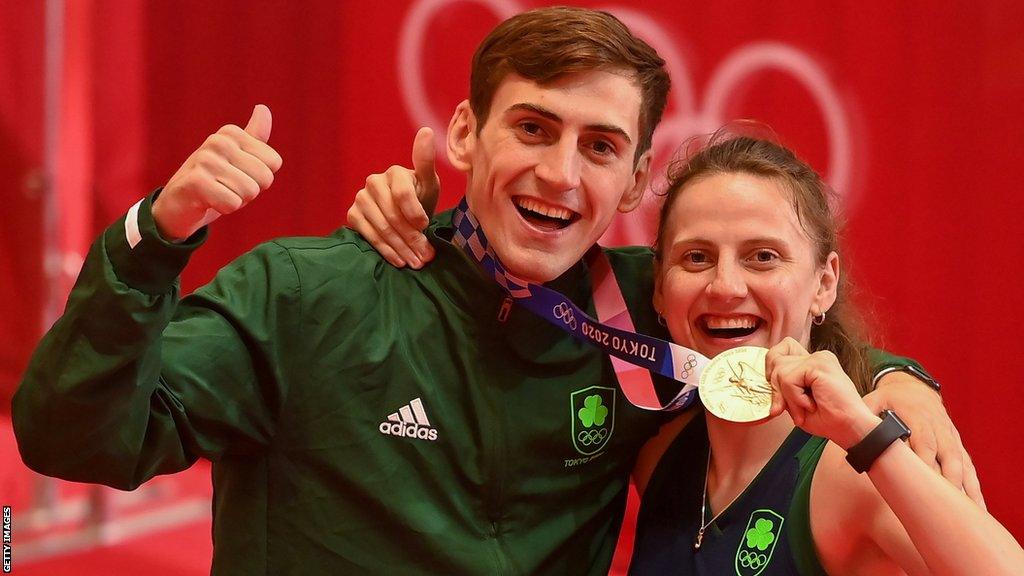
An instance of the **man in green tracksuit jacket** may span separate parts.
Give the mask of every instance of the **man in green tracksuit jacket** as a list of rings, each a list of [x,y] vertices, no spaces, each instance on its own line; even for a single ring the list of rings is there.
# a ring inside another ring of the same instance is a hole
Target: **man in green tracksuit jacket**
[[[42,340],[14,400],[14,427],[24,461],[45,475],[132,489],[153,476],[184,470],[200,457],[214,462],[214,574],[432,573],[437,574],[600,574],[608,570],[622,516],[630,470],[640,446],[666,418],[625,403],[607,357],[514,305],[462,252],[447,243],[451,232],[445,215],[430,231],[438,262],[420,271],[392,269],[356,234],[343,230],[330,237],[284,239],[259,246],[222,270],[210,284],[178,302],[177,278],[214,218],[241,208],[269,185],[282,160],[269,146],[270,110],[258,106],[245,129],[227,125],[206,141],[159,192],[142,201],[103,233],[92,247],[64,315]],[[505,22],[488,37],[475,58],[473,100],[459,105],[451,125],[449,157],[468,174],[467,198],[510,272],[551,286],[593,313],[590,279],[580,257],[603,232],[615,211],[635,208],[647,182],[650,137],[664,107],[668,81],[659,56],[610,16],[588,10],[550,9],[523,14]],[[651,306],[651,253],[643,248],[607,251],[638,332],[660,333]],[[539,66],[556,74],[540,75],[511,61],[523,53],[552,55]],[[925,400],[935,394],[920,385]]]

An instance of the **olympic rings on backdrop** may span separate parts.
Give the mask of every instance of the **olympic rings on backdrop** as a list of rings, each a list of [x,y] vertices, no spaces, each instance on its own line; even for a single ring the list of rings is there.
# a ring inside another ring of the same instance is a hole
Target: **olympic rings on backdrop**
[[[824,124],[828,149],[827,181],[841,196],[840,201],[848,208],[854,199],[850,185],[854,166],[853,128],[844,100],[826,71],[834,66],[834,62],[824,61],[792,45],[769,40],[746,43],[732,50],[719,62],[710,62],[710,74],[701,93],[682,47],[690,43],[676,31],[668,29],[647,13],[624,4],[603,7],[615,14],[632,30],[647,41],[665,58],[673,86],[670,96],[672,102],[654,138],[651,151],[657,165],[672,156],[680,143],[695,135],[707,134],[722,126],[730,118],[727,111],[735,95],[745,93],[741,88],[760,72],[772,71],[786,75],[799,84],[811,97]],[[431,126],[438,135],[445,132],[450,111],[436,112],[429,104],[436,101],[429,86],[427,72],[435,68],[425,64],[425,49],[433,36],[462,32],[433,26],[436,16],[450,10],[454,4],[474,4],[492,14],[496,23],[524,10],[519,0],[416,0],[410,7],[398,32],[399,44],[395,62],[405,108],[416,125]],[[648,241],[649,230],[636,219],[620,218],[613,221],[609,232],[622,244],[643,244]],[[437,140],[438,151],[444,159],[444,138]],[[644,210],[654,210],[661,204],[649,201]],[[664,173],[660,165],[651,173]]]

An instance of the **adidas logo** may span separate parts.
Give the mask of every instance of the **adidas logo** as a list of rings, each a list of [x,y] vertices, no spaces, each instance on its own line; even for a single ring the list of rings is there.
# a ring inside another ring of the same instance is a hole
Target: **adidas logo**
[[[420,398],[416,398],[387,417],[387,421],[380,423],[379,430],[382,434],[403,437],[416,438],[431,441],[436,441],[438,435],[437,430],[432,428],[425,412]]]

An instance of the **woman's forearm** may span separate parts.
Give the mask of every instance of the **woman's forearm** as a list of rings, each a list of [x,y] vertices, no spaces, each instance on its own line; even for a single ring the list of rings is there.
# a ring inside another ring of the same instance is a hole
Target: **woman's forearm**
[[[999,522],[946,480],[931,469],[902,442],[895,442],[879,456],[867,472],[872,483],[905,528],[918,552],[934,574],[966,575],[993,574],[1019,574],[1024,563],[1024,551],[1014,538]]]

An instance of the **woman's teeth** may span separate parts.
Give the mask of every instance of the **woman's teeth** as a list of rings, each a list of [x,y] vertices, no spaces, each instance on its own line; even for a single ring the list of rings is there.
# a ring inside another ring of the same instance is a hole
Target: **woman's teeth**
[[[725,329],[748,328],[752,328],[756,326],[757,320],[751,317],[741,317],[739,318],[707,318],[706,323],[707,327],[711,329]]]
[[[746,317],[720,318],[714,318],[710,317],[705,319],[704,324],[705,331],[713,337],[730,339],[748,336],[754,332],[758,327],[760,320],[754,317],[750,316]]]

